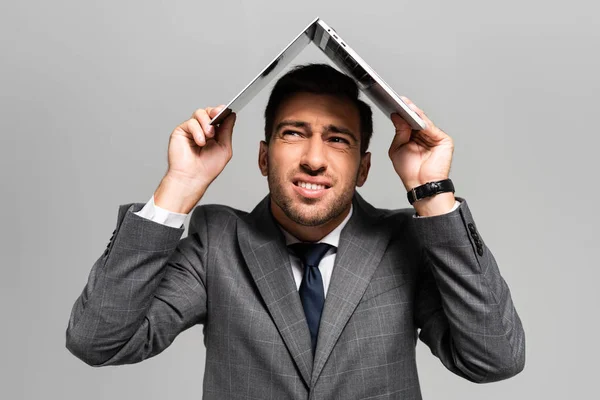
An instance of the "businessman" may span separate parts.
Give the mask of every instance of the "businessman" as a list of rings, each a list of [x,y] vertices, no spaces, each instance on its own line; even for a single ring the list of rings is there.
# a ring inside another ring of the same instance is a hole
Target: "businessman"
[[[371,155],[367,150],[372,133],[372,115],[369,106],[359,99],[359,91],[353,79],[324,64],[311,64],[294,68],[275,84],[265,110],[265,139],[259,143],[258,166],[268,181],[269,194],[249,213],[221,205],[196,205],[232,157],[232,134],[236,117],[233,113],[217,128],[208,124],[221,108],[200,109],[172,132],[168,148],[169,168],[149,202],[120,205],[115,232],[102,256],[93,265],[87,284],[73,307],[66,334],[68,350],[88,364],[98,366],[136,363],[164,351],[181,331],[201,323],[207,353],[202,396],[206,399],[421,399],[415,348],[419,338],[448,370],[472,382],[487,383],[512,377],[525,367],[525,335],[508,287],[478,229],[465,199],[456,196],[449,177],[454,141],[409,100],[403,98],[428,126],[416,132],[396,113],[391,116],[395,131],[388,153],[399,179],[388,185],[403,184],[413,208],[391,210],[374,208],[354,190],[367,181]],[[182,240],[183,222],[190,212],[189,235]]]

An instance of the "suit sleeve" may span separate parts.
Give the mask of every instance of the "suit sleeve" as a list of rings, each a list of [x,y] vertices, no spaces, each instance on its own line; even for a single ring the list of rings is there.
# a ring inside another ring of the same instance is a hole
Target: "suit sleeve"
[[[461,198],[461,205],[449,214],[428,218],[412,219],[421,245],[422,267],[415,302],[415,317],[417,326],[420,330],[419,337],[450,371],[473,382],[482,383],[498,381],[514,376],[524,368],[525,358],[525,337],[523,327],[512,300],[509,288],[499,271],[496,261],[477,230],[466,201]]]
[[[206,262],[206,225],[200,222],[204,214],[202,208],[198,206],[190,223],[190,233],[185,239],[181,239],[184,228],[175,228],[152,221],[135,214],[143,207],[143,203],[133,203],[120,206],[115,230],[105,252],[93,265],[86,285],[73,306],[66,332],[66,347],[77,357],[92,366],[100,366],[136,363],[159,353],[169,346],[178,334],[195,324],[204,323],[206,316],[205,266]]]

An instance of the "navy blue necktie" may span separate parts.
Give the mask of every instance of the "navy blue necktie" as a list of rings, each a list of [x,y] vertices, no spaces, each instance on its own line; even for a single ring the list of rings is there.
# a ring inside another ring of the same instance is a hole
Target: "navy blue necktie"
[[[298,257],[302,260],[304,267],[304,272],[302,281],[299,289],[299,293],[310,332],[312,345],[312,350],[314,355],[316,347],[319,325],[325,299],[323,281],[318,266],[321,260],[330,248],[336,247],[325,243],[296,243],[289,246]]]

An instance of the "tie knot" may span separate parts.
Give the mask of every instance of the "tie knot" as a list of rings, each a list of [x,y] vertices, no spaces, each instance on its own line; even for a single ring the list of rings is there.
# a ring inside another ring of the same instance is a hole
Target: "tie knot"
[[[314,267],[318,267],[321,260],[328,251],[331,248],[335,249],[335,246],[325,243],[304,243],[295,243],[288,246],[303,262],[304,266]]]

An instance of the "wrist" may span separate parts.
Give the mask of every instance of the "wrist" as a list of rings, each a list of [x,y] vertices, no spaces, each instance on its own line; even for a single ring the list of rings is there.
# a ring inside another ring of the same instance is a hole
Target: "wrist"
[[[207,183],[174,175],[167,173],[163,178],[160,183],[154,194],[154,202],[156,206],[175,213],[188,214],[200,200],[208,187]]]
[[[414,202],[413,206],[418,216],[427,217],[441,215],[448,213],[454,206],[456,200],[453,192],[445,192]]]
[[[449,176],[441,176],[439,177],[431,177],[427,179],[422,180],[406,181],[402,180],[402,182],[407,192],[412,190],[413,189],[423,185],[427,183],[428,182],[436,182],[445,180],[449,179]]]

